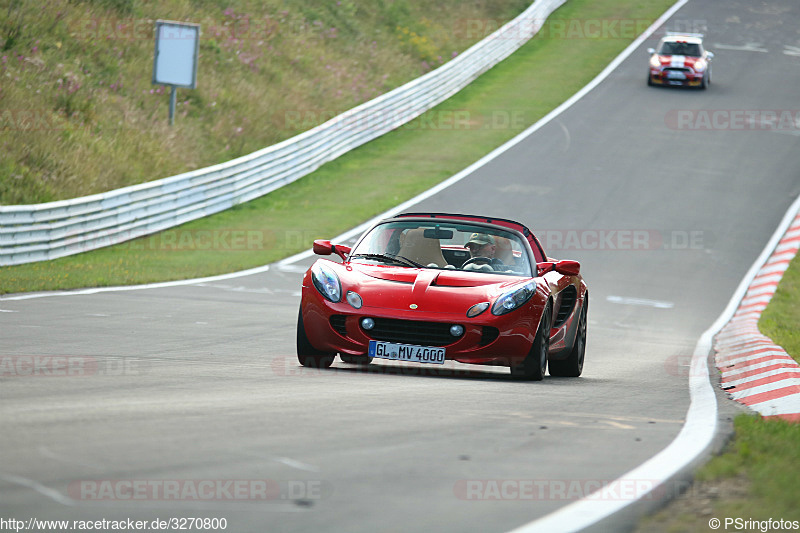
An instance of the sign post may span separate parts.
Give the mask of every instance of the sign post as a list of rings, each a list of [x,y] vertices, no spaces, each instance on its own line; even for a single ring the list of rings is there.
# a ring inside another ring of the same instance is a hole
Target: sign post
[[[173,126],[176,101],[176,88],[181,87],[195,89],[196,85],[200,28],[198,24],[156,20],[154,62],[152,83],[161,85],[170,86],[169,119],[169,124]]]

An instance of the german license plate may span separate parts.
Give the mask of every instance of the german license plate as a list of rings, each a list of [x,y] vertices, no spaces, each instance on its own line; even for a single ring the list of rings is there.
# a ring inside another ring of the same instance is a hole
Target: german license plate
[[[437,347],[427,347],[423,346],[393,343],[373,340],[369,342],[369,348],[368,355],[372,358],[380,358],[401,361],[438,364],[444,364],[445,360],[445,349]]]
[[[685,80],[686,78],[685,74],[683,72],[677,71],[668,71],[667,75],[669,79],[678,80]]]

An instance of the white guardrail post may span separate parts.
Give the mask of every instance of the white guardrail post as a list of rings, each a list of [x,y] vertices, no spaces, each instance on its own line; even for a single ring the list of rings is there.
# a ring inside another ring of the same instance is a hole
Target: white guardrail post
[[[0,206],[0,267],[53,259],[111,245],[173,227],[221,211],[264,195],[312,172],[323,164],[410,121],[458,92],[481,74],[507,57],[536,34],[548,16],[567,0],[538,0],[516,18],[441,67],[290,139],[226,163],[100,194],[62,201],[31,205]]]

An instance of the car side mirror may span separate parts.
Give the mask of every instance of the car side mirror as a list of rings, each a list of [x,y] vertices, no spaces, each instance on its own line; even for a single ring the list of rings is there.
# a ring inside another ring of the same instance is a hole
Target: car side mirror
[[[713,52],[707,51],[707,56],[708,60],[712,60],[715,56]]]
[[[653,48],[648,48],[647,51],[648,54],[651,55],[655,54],[655,49]]]
[[[579,275],[580,271],[580,263],[576,261],[570,260],[560,260],[555,265],[555,269],[558,273],[569,276],[575,276]]]
[[[313,252],[318,255],[330,255],[335,253],[345,260],[352,250],[351,247],[343,245],[334,245],[328,240],[315,240],[313,244]]]
[[[315,240],[313,244],[313,252],[317,255],[331,255],[333,250],[333,246],[329,240]]]
[[[555,263],[551,261],[541,262],[537,263],[537,276],[541,276],[553,270]]]

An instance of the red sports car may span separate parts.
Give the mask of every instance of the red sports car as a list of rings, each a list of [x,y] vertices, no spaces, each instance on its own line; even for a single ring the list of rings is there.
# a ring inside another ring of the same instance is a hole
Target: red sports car
[[[696,87],[700,89],[706,89],[711,82],[711,64],[714,54],[703,47],[703,35],[694,33],[674,33],[668,32],[661,40],[657,49],[650,48],[646,51],[651,55],[648,76],[648,85],[670,85]]]
[[[297,353],[300,364],[310,367],[329,367],[338,353],[345,363],[369,364],[376,358],[437,365],[449,360],[472,364],[510,366],[512,375],[541,381],[549,364],[550,375],[579,377],[583,368],[587,327],[588,292],[577,262],[548,258],[534,235],[522,224],[508,220],[476,216],[432,213],[407,213],[379,222],[364,233],[352,248],[324,240],[314,241],[314,252],[319,255],[339,255],[341,263],[319,258],[304,275],[297,329]]]

